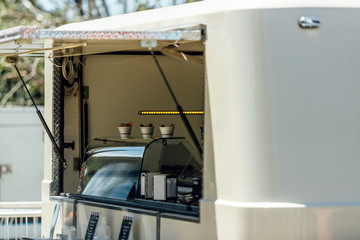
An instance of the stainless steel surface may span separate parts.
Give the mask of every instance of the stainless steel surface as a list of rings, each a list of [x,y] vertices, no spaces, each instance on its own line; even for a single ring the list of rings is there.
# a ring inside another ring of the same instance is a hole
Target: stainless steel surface
[[[51,239],[54,235],[55,228],[58,217],[60,210],[60,203],[56,203],[55,205],[53,214],[52,219],[50,225],[50,231],[49,236]]]

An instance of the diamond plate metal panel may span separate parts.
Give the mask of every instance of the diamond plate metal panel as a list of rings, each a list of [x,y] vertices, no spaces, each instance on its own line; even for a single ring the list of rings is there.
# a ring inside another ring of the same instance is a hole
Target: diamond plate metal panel
[[[53,133],[56,143],[57,143],[62,155],[64,152],[64,135],[63,131],[64,125],[63,123],[64,119],[64,97],[63,78],[61,68],[55,66],[53,69]],[[64,169],[61,160],[53,149],[52,160],[52,184],[50,189],[51,195],[59,195],[59,193],[63,192],[63,173]],[[62,58],[55,58],[54,63],[61,66],[62,62]]]

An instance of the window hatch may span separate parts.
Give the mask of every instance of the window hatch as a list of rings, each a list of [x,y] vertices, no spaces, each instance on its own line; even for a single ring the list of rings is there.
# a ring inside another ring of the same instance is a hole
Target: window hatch
[[[75,48],[82,47],[81,53],[82,55],[95,53],[116,51],[139,50],[143,51],[146,46],[154,47],[155,46],[160,48],[175,43],[187,43],[199,42],[202,38],[202,29],[200,24],[198,27],[174,28],[170,30],[129,31],[79,31],[53,30],[41,29],[37,27],[27,26],[21,26],[0,31],[0,57],[12,56],[16,55],[38,57],[43,57],[45,51],[52,51],[61,50],[63,55],[66,48]],[[45,47],[50,44],[45,44],[45,40],[53,40],[49,47]],[[150,41],[150,44],[144,44],[144,41]],[[151,43],[151,41],[156,43]]]

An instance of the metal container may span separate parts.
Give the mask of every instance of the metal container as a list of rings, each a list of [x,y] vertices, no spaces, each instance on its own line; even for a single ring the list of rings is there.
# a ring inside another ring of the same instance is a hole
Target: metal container
[[[159,175],[154,175],[153,177],[153,181],[154,187],[153,185],[154,193],[154,197],[153,195],[154,200],[161,200],[165,201],[168,199],[172,199],[177,198],[177,177],[174,175],[166,174],[163,174]]]
[[[156,175],[161,174],[158,172],[154,172],[146,173],[148,172],[143,172],[141,173],[140,184],[140,192],[141,198],[150,199],[152,199],[154,194],[153,193],[153,177]]]

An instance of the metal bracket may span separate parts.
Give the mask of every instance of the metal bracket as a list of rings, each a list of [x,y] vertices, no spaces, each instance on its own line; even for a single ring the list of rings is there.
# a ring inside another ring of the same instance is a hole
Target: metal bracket
[[[142,40],[141,43],[141,47],[151,49],[157,47],[157,41],[155,40]]]
[[[19,45],[26,44],[32,44],[33,40],[31,39],[17,39],[19,40],[15,40],[15,43]]]
[[[64,146],[63,144],[64,148],[71,148],[73,151],[75,148],[75,143],[73,140],[71,143],[67,142],[64,142]]]
[[[6,58],[6,62],[10,64],[17,64],[19,60],[19,56],[15,55],[17,56],[7,56]]]

